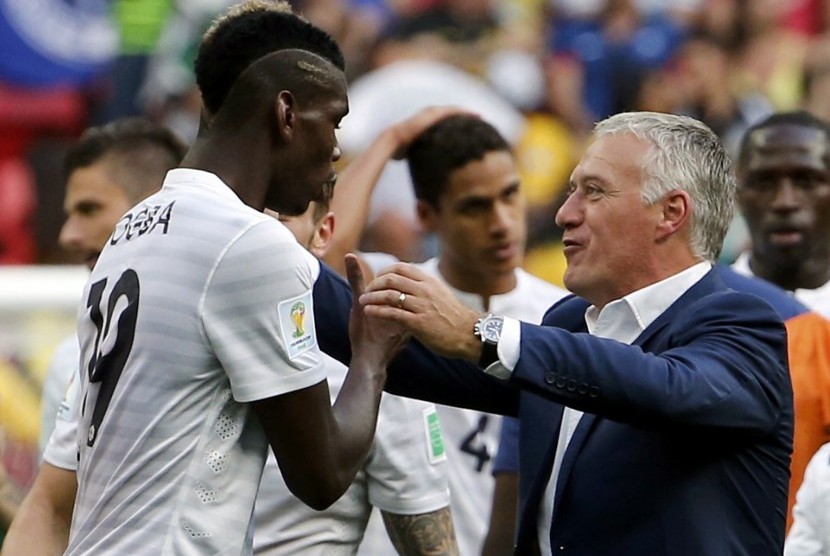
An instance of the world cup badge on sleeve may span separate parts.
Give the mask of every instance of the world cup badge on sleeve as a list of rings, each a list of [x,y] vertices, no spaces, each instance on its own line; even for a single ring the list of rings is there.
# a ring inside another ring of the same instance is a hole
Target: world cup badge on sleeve
[[[301,296],[282,301],[278,306],[280,328],[282,336],[289,358],[293,359],[316,345],[316,333],[313,315],[313,308],[312,295],[310,291]]]

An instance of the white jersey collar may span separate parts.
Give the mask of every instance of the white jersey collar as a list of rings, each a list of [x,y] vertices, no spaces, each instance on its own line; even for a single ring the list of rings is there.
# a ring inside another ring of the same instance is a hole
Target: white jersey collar
[[[213,173],[202,170],[190,168],[175,168],[168,171],[162,186],[164,188],[171,186],[189,186],[193,185],[197,186],[202,190],[207,190],[227,198],[242,202],[238,195],[220,178]]]

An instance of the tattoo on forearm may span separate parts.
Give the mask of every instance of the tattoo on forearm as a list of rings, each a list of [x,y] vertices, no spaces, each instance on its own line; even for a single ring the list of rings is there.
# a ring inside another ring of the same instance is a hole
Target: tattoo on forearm
[[[448,507],[430,513],[411,515],[404,515],[382,512],[385,525],[391,540],[400,555],[405,556],[458,556],[458,551],[450,509]]]

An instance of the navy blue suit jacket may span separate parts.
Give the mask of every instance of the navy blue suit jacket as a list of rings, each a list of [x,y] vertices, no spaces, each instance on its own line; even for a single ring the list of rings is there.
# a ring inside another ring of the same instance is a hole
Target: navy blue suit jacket
[[[390,365],[387,389],[398,394],[520,417],[520,499],[516,554],[535,554],[539,505],[549,478],[564,405],[585,411],[565,454],[555,496],[551,540],[555,554],[587,556],[657,556],[780,555],[783,545],[792,434],[792,397],[787,366],[786,335],[780,316],[758,297],[729,290],[714,271],[709,273],[648,327],[632,346],[588,335],[583,315],[589,303],[572,295],[548,310],[541,327],[522,323],[521,356],[509,382],[492,378],[468,362],[440,358],[414,341]],[[324,350],[346,363],[350,357],[342,326],[315,298],[319,342]],[[337,287],[322,274],[332,291],[320,295],[329,301]]]

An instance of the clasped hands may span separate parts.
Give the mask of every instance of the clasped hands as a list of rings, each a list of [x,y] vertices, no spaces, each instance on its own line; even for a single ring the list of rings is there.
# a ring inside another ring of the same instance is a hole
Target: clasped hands
[[[434,351],[446,356],[478,361],[481,351],[481,343],[473,334],[474,325],[480,314],[462,304],[444,282],[407,263],[396,263],[380,272],[367,286],[358,299],[367,316],[386,319],[405,329]]]

